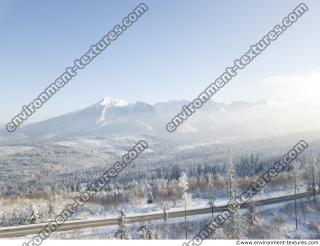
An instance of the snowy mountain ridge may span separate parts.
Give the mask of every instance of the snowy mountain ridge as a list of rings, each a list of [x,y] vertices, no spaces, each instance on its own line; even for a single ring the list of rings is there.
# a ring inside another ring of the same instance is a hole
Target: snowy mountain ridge
[[[106,97],[89,107],[69,113],[40,122],[27,125],[18,130],[17,133],[35,137],[48,136],[66,137],[85,136],[91,136],[96,137],[113,134],[130,135],[144,134],[166,136],[173,136],[173,134],[167,132],[165,128],[166,124],[174,118],[177,114],[181,112],[182,107],[192,102],[185,100],[178,100],[156,103],[152,105],[144,102],[138,101],[134,103],[129,103],[122,99],[114,99]],[[185,121],[183,123],[174,134],[191,136],[199,138],[213,138],[218,141],[237,139],[247,140],[255,138],[278,136],[303,131],[318,130],[316,114],[305,111],[304,117],[298,117],[294,109],[282,108],[271,105],[266,101],[254,103],[236,101],[229,104],[219,103],[209,100],[203,107]],[[304,123],[308,120],[308,124]]]

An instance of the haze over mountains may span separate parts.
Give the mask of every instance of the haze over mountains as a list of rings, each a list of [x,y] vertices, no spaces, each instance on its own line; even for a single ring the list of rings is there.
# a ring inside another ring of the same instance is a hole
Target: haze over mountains
[[[40,122],[27,125],[18,130],[17,133],[33,137],[67,137],[88,136],[97,137],[111,134],[132,135],[139,135],[144,134],[161,136],[165,137],[189,135],[198,138],[209,138],[219,141],[231,140],[236,139],[247,140],[265,137],[276,137],[282,135],[303,131],[309,131],[318,130],[317,122],[313,112],[308,113],[302,117],[298,117],[296,111],[274,106],[267,101],[255,103],[241,102],[234,102],[230,104],[217,103],[210,100],[199,110],[181,125],[175,133],[168,133],[165,128],[166,124],[177,114],[181,111],[182,106],[191,103],[185,100],[164,102],[152,105],[144,102],[128,103],[124,100],[105,98],[97,103],[81,110],[69,113]]]

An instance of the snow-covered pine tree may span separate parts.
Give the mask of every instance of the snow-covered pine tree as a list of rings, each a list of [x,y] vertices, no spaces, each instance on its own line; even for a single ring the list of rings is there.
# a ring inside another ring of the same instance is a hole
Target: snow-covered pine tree
[[[228,205],[228,209],[231,215],[229,223],[227,225],[226,232],[227,236],[231,239],[244,239],[245,237],[245,230],[244,221],[241,217],[240,212],[240,206],[236,200],[237,193],[239,192],[238,187],[236,172],[232,159],[232,154],[230,149],[228,152],[228,184],[229,198],[230,200]]]
[[[311,158],[310,162],[309,160],[308,176],[308,180],[307,191],[309,195],[309,198],[313,198],[313,202],[316,203],[316,196],[317,188],[315,177],[316,169],[315,164],[316,166],[316,159],[314,155]]]
[[[38,218],[39,218],[39,215],[37,210],[35,206],[32,202],[30,202],[27,207],[27,221],[30,223],[34,224],[36,223]]]
[[[146,225],[142,226],[139,229],[141,239],[147,240],[158,239],[159,239],[159,234],[155,231],[151,229],[150,225],[148,226],[144,226]]]
[[[178,186],[180,194],[181,194],[181,197],[185,202],[187,198],[188,183],[188,179],[186,173],[187,172],[182,172],[180,175],[178,182]]]
[[[120,212],[120,216],[118,218],[118,224],[119,228],[116,232],[114,236],[118,239],[129,239],[129,231],[127,225],[125,223],[125,218],[126,216],[123,210],[121,208]]]
[[[293,177],[293,182],[294,194],[297,195],[298,188],[299,186],[298,184],[301,177],[298,166],[299,163],[296,159],[293,163],[292,167]],[[298,229],[298,225],[297,210],[297,199],[295,198],[294,208],[295,214],[295,222],[296,230]]]
[[[168,217],[167,210],[168,208],[166,204],[163,204],[162,211],[163,209],[164,217],[164,221],[167,221]]]
[[[210,198],[210,199],[208,203],[209,207],[210,206],[212,213],[212,219],[213,217],[213,210],[215,206],[216,208],[215,202],[216,198],[214,197]]]
[[[191,200],[191,196],[187,193],[188,187],[188,179],[186,173],[187,172],[182,172],[180,176],[178,181],[178,185],[181,196],[181,197],[184,201],[185,213],[185,236],[187,240],[187,222],[186,217],[187,205],[190,201]]]
[[[151,189],[149,187],[147,197],[147,203],[152,204],[153,202],[153,198],[154,200],[153,195],[153,193]]]
[[[64,201],[63,196],[56,193],[55,193],[53,198],[54,204],[54,212],[55,214],[59,214],[64,208]]]
[[[168,207],[167,204],[163,204],[162,208],[164,215],[163,231],[163,239],[167,239],[167,222],[168,216],[167,211]]]
[[[50,202],[48,205],[48,216],[51,217],[54,215],[54,207]]]
[[[251,202],[250,204],[249,211],[250,221],[253,225],[254,224],[258,221],[258,218],[259,210],[254,202]]]

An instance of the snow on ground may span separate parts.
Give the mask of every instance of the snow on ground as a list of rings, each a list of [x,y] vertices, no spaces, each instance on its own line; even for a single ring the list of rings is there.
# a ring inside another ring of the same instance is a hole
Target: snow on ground
[[[98,150],[102,150],[102,149],[106,150],[110,152],[116,152],[117,150],[113,145],[109,144],[102,140],[88,139],[76,139],[74,140],[68,140],[56,141],[55,143],[62,146],[68,147],[72,147],[77,150],[81,152],[89,152]]]
[[[203,142],[191,144],[190,146],[190,144],[186,145],[182,145],[177,147],[178,150],[187,150],[192,149],[197,147],[201,147],[215,144],[220,144],[223,142],[219,141],[215,140],[217,141],[212,141],[203,143]]]
[[[90,211],[81,213],[81,216],[77,216],[81,219],[92,219],[111,218],[115,218],[118,216],[121,209],[125,212],[127,216],[136,216],[149,214],[156,213],[163,213],[162,205],[157,203],[149,204],[146,203],[142,204],[138,204],[126,203],[119,206],[110,206],[106,204],[106,206],[99,205],[92,203],[87,203],[85,207],[90,208]],[[260,194],[255,196],[254,200],[258,200],[270,198],[283,196],[293,194],[290,190],[284,190],[282,191],[277,191],[268,193]],[[187,206],[187,210],[192,209],[209,208],[208,200],[203,198],[194,198]],[[181,200],[176,202],[169,201],[167,204],[168,207],[167,212],[184,211],[184,202]],[[226,205],[229,200],[227,197],[216,199],[215,205],[218,206]],[[279,204],[267,205],[276,207],[281,206],[282,202],[279,206]]]
[[[10,155],[18,153],[22,153],[25,152],[30,151],[34,148],[33,147],[27,146],[0,146],[0,156]]]
[[[245,228],[250,239],[320,239],[320,233],[319,226],[320,220],[319,205],[312,204],[305,199],[301,199],[297,204],[298,212],[298,230],[295,229],[295,219],[293,211],[293,202],[287,202],[259,207],[259,211],[257,217],[257,222],[254,224],[250,224],[247,209],[241,210],[242,217],[245,221]],[[170,218],[169,216],[168,221],[161,220],[132,224],[128,225],[131,239],[139,239],[139,229],[142,225],[146,225],[159,233],[161,239],[184,239],[185,235],[184,218]],[[51,238],[54,239],[113,239],[114,234],[119,226],[103,226],[105,227],[90,228],[65,232],[54,233]],[[205,215],[187,216],[187,234],[189,239],[196,235],[212,217],[210,213]],[[217,239],[226,239],[221,228],[217,230]],[[228,225],[228,221],[223,226],[225,227]]]

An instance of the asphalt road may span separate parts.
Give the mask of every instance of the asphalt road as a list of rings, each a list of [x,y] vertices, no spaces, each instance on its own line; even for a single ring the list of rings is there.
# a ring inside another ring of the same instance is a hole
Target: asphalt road
[[[117,225],[117,218],[104,218],[106,219],[83,220],[74,220],[66,222],[57,229],[57,231],[68,231],[78,229],[98,227],[104,226]],[[0,228],[0,238],[4,238],[21,237],[36,234],[40,232],[47,223],[38,223],[40,224],[25,225],[8,227]],[[127,224],[130,224],[140,222],[144,222],[164,219],[164,213],[153,213],[144,215],[132,216],[126,217]],[[259,206],[284,202],[291,201],[295,199],[295,195],[287,195],[285,196],[256,200],[254,201],[257,206]],[[187,216],[199,215],[212,213],[211,208],[199,208],[197,209],[191,209],[187,210]],[[179,211],[167,211],[168,219],[173,218],[184,217],[185,211],[181,210]],[[221,212],[226,210],[226,205],[214,207],[214,213]],[[299,199],[306,197],[308,193],[300,193],[296,195],[296,198]],[[248,206],[245,204],[241,204],[242,210]]]

